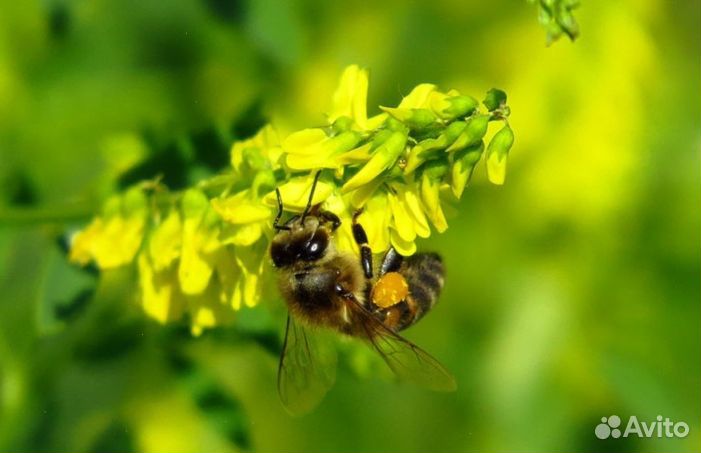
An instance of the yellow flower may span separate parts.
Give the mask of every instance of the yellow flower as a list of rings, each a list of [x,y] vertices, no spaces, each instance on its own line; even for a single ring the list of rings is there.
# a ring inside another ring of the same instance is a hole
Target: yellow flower
[[[340,159],[343,154],[354,149],[360,141],[362,136],[357,132],[347,131],[329,137],[322,129],[306,129],[292,134],[283,141],[283,148],[286,155],[286,165],[293,170],[304,170],[324,168],[338,168],[343,166],[345,159]]]
[[[260,238],[266,225],[270,222],[273,212],[270,208],[261,203],[259,199],[254,198],[251,190],[246,189],[232,196],[224,198],[216,198],[211,201],[211,205],[214,210],[226,223],[222,228],[222,243],[244,246],[251,245]]]
[[[377,147],[373,150],[371,159],[353,176],[343,185],[343,192],[349,192],[369,183],[383,172],[395,164],[397,160],[404,150],[407,140],[407,136],[405,131],[390,131],[388,129],[382,138],[372,143]]]
[[[191,320],[191,331],[193,335],[198,336],[206,329],[221,325],[227,324],[233,320],[233,312],[230,306],[224,304],[220,298],[220,290],[218,281],[208,286],[204,292],[196,295],[189,296],[186,301]]]
[[[356,65],[351,65],[345,69],[341,77],[338,88],[333,96],[333,108],[329,116],[329,122],[334,124],[339,118],[346,117],[352,119],[357,126],[361,129],[366,129],[367,125],[367,110],[368,72]]]
[[[425,171],[422,176],[420,185],[421,199],[427,216],[439,233],[444,232],[448,226],[441,204],[440,195],[442,183],[437,175],[445,172],[448,169],[439,163],[432,168]]]
[[[134,188],[126,192],[124,196],[111,198],[105,205],[102,216],[95,218],[88,227],[75,235],[72,242],[69,259],[84,266],[93,260],[100,269],[109,269],[125,265],[132,262],[141,245],[148,215],[147,200],[141,188]]]
[[[141,253],[138,258],[139,285],[141,293],[141,300],[143,308],[147,315],[161,323],[176,321],[182,317],[185,307],[185,301],[178,285],[176,268],[172,266],[158,270],[147,253]]]
[[[219,217],[210,206],[209,200],[203,193],[195,189],[190,189],[183,194],[182,209],[184,218],[183,225],[182,248],[178,272],[178,276],[183,294],[194,295],[202,293],[207,287],[213,271],[212,259],[213,254],[220,245],[217,235],[219,231],[217,223]]]
[[[291,178],[285,183],[278,187],[283,201],[284,209],[290,212],[302,212],[306,207],[314,180],[315,174],[312,173],[307,175]],[[320,204],[332,194],[335,188],[335,184],[327,176],[323,175],[318,180],[312,201],[312,205]],[[270,191],[263,199],[266,205],[273,207],[277,210],[277,197],[275,191]],[[272,216],[270,221],[272,222]]]
[[[266,125],[253,137],[246,140],[234,142],[231,151],[231,165],[237,174],[242,174],[252,171],[257,171],[263,169],[270,169],[274,170],[280,167],[280,158],[282,154],[282,150],[277,133],[271,125]]]
[[[346,68],[342,74],[338,87],[333,96],[333,108],[329,115],[329,123],[332,124],[350,120],[353,128],[363,131],[377,129],[386,119],[386,114],[380,114],[370,118],[367,117],[367,109],[368,71],[356,65],[351,65]]]
[[[390,233],[389,226],[391,218],[391,212],[388,208],[388,200],[386,194],[382,192],[377,192],[369,198],[357,220],[363,227],[367,234],[369,246],[374,253],[381,253],[389,249],[390,241]]]
[[[173,262],[180,256],[182,243],[182,226],[180,214],[177,210],[173,209],[168,215],[165,220],[156,226],[152,232],[148,242],[148,247],[149,257],[154,269],[160,271],[170,267]]]

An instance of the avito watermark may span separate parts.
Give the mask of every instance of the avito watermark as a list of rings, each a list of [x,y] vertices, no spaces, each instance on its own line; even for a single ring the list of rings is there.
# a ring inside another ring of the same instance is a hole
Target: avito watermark
[[[616,415],[601,418],[601,423],[595,427],[594,432],[597,438],[601,439],[627,437],[634,435],[649,438],[653,437],[664,438],[683,438],[687,436],[689,432],[689,425],[683,421],[675,422],[666,417],[658,415],[655,421],[648,422],[640,420],[634,415],[629,418],[625,428],[622,428],[622,422],[620,417]]]

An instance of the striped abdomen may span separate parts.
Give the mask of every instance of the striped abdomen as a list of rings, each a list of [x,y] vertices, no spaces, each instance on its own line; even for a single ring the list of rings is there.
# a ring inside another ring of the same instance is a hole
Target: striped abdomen
[[[400,331],[417,322],[434,306],[438,299],[444,283],[444,267],[440,256],[434,253],[420,253],[403,259],[401,264],[396,271],[395,277],[403,277],[402,287],[408,287],[408,292],[400,302],[385,308],[378,307],[377,314],[385,325],[393,331]],[[382,286],[384,281],[388,281],[394,272],[379,276],[376,288]],[[394,278],[392,284],[397,287]]]

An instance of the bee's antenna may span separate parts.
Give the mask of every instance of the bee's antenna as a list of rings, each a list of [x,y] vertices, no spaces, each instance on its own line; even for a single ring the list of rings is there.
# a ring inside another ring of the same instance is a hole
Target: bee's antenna
[[[317,171],[314,177],[313,183],[312,183],[310,195],[306,206],[304,211],[303,212],[301,219],[302,225],[303,223],[305,218],[308,214],[311,208],[312,203],[314,194],[321,172],[321,170],[320,170],[318,171]]]
[[[283,204],[279,188],[276,188],[275,190],[277,198],[278,207],[278,211],[273,223],[273,228],[277,230],[289,230],[290,228],[286,226],[279,225],[279,221],[283,213]]]

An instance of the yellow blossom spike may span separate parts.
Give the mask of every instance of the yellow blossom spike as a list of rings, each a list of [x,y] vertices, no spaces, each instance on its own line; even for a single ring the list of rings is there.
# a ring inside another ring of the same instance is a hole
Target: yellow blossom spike
[[[406,257],[417,252],[416,239],[429,237],[433,229],[442,232],[447,228],[446,216],[452,207],[442,201],[461,197],[484,147],[484,139],[489,121],[506,121],[510,113],[504,92],[491,90],[481,108],[475,99],[453,90],[444,93],[431,84],[419,84],[396,106],[382,108],[383,112],[367,118],[368,72],[357,66],[349,66],[342,74],[327,124],[290,133],[283,140],[271,125],[264,126],[252,137],[232,144],[230,155],[231,170],[207,178],[181,192],[171,192],[159,181],[145,182],[105,203],[100,215],[73,237],[69,258],[73,261],[106,269],[136,262],[141,300],[145,313],[162,324],[188,315],[193,335],[231,320],[235,310],[259,304],[269,283],[265,271],[270,260],[268,252],[279,201],[275,189],[279,189],[284,210],[281,222],[306,209],[316,174],[324,169],[313,193],[312,205],[336,214],[341,221],[330,247],[359,256],[359,250],[352,233],[352,216],[361,209],[358,220],[366,230],[371,251],[381,255],[391,246]],[[507,155],[514,138],[507,124],[490,142],[486,153],[488,179],[497,185],[503,182]],[[402,298],[400,293],[381,299],[390,304]]]
[[[333,123],[339,118],[344,116],[352,119],[361,130],[367,128],[367,109],[368,72],[356,65],[351,65],[346,68],[342,75],[337,89],[333,96],[333,108],[329,115],[329,122]]]

